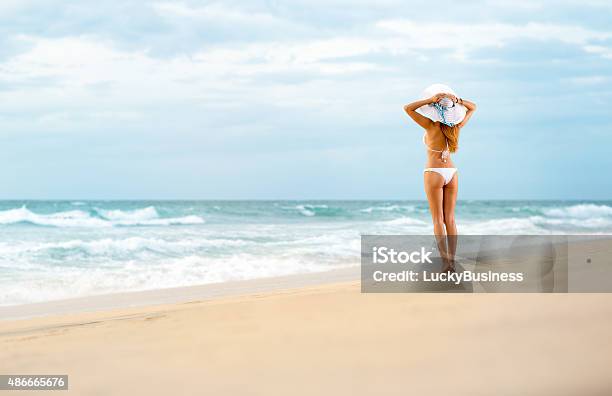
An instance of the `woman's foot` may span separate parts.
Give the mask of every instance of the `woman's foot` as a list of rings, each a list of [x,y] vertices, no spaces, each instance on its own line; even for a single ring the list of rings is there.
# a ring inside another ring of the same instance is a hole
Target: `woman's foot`
[[[456,272],[455,268],[455,264],[454,260],[450,260],[446,259],[445,261],[444,259],[444,265],[441,271],[442,272],[444,273],[448,272],[452,272],[452,273]]]

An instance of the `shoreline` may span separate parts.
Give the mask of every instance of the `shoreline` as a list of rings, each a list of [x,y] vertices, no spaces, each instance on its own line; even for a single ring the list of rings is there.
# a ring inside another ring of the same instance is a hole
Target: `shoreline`
[[[302,273],[280,276],[179,287],[102,294],[41,302],[6,306],[0,306],[0,322],[57,315],[106,311],[116,309],[141,307],[217,299],[235,296],[271,292],[281,290],[357,281],[361,279],[361,264],[354,265],[321,272]],[[570,261],[569,266],[565,268],[565,288],[555,289],[554,292],[612,292],[612,278],[608,277],[610,270],[608,266],[612,236],[574,236],[568,241],[565,253],[561,253]],[[526,258],[535,253],[531,249],[533,241],[523,238],[519,246],[524,247]],[[495,253],[497,248],[490,245],[490,249],[480,253]],[[585,259],[594,260],[587,268],[582,265]],[[475,258],[471,257],[466,261],[466,269],[473,268],[467,262]],[[483,291],[482,287],[477,287],[473,290]],[[474,257],[476,253],[472,252],[468,254]],[[458,257],[462,254],[467,252],[459,252]]]
[[[5,306],[0,306],[0,324],[4,321],[20,320],[68,314],[85,313],[91,313],[126,308],[134,308],[158,305],[185,303],[258,293],[272,292],[281,290],[346,282],[359,280],[360,274],[360,265],[349,266],[327,271],[235,281],[149,290],[120,292],[33,303]]]

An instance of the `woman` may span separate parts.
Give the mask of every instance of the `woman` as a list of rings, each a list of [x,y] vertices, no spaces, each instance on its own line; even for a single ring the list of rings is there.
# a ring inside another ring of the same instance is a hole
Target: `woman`
[[[427,152],[427,160],[424,172],[424,185],[433,222],[433,226],[443,258],[447,250],[445,238],[448,238],[448,256],[444,263],[452,269],[456,247],[456,238],[455,209],[458,186],[458,176],[450,155],[457,150],[460,130],[465,126],[476,109],[476,105],[468,100],[457,97],[450,87],[440,84],[434,84],[425,89],[423,99],[404,106],[405,112],[418,124],[425,129],[423,139]]]

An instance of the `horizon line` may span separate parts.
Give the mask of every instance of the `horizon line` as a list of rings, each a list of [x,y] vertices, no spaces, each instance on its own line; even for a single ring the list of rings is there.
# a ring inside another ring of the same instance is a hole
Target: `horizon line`
[[[113,201],[117,202],[136,201],[180,202],[183,201],[233,201],[237,202],[254,201],[259,201],[263,202],[270,201],[362,201],[422,201],[427,202],[427,198],[417,199],[406,199],[391,198],[387,199],[381,198],[0,198],[0,202],[29,201],[39,202],[50,201],[85,201]],[[474,201],[595,201],[610,202],[612,199],[584,198],[508,198],[504,199],[500,198],[475,198],[473,199],[457,199],[457,202]]]

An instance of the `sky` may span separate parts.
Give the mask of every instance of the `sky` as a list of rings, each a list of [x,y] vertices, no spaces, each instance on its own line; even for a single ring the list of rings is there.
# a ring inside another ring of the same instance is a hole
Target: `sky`
[[[403,113],[402,106],[419,98],[425,86],[440,82],[451,86],[459,95],[477,103],[479,109],[462,132],[454,161],[459,169],[459,199],[612,199],[612,183],[607,172],[612,168],[612,2],[603,0],[559,1],[363,1],[359,0],[233,1],[1,0],[0,11],[0,199],[425,199],[422,183],[425,155],[420,128]]]

